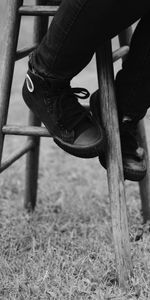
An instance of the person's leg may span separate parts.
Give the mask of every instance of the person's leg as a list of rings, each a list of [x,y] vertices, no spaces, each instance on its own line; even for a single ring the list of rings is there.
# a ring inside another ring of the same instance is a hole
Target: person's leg
[[[144,16],[140,21],[137,26],[135,30],[131,41],[130,50],[126,60],[124,61],[122,70],[119,71],[116,78],[116,90],[118,103],[119,115],[121,119],[124,116],[130,116],[130,117],[138,120],[144,116],[147,110],[150,105],[150,12]]]
[[[137,20],[149,10],[150,10],[150,0],[128,0],[124,1],[112,0],[63,0],[61,5],[49,29],[47,34],[35,52],[33,62],[34,66],[38,71],[53,77],[65,79],[71,79],[85,67],[91,59],[98,45],[103,42],[104,39],[113,37],[114,36]]]
[[[61,5],[45,37],[42,42],[34,53],[33,60],[33,65],[38,72],[53,77],[70,80],[84,68],[90,61],[96,49],[105,39],[113,37],[141,17],[142,18],[134,33],[128,58],[124,64],[123,69],[118,75],[116,80],[117,90],[117,95],[120,113],[122,108],[124,113],[135,110],[137,114],[143,116],[149,106],[149,102],[150,86],[148,82],[150,69],[150,41],[149,37],[150,29],[150,0],[131,1],[129,0],[124,1],[112,0],[74,0],[66,1],[64,0]]]
[[[138,146],[137,131],[137,125],[140,119],[144,117],[147,111],[150,106],[150,12],[143,16],[137,26],[134,32],[131,42],[129,53],[125,61],[124,61],[122,70],[119,71],[116,78],[116,92],[120,125],[121,140],[123,152],[123,156],[128,157],[127,166],[129,168],[128,160],[132,161],[132,165],[135,166],[137,165],[136,169],[143,173],[142,168],[144,171],[144,162],[143,158],[144,153],[142,149]],[[133,162],[132,156],[135,160]],[[137,161],[137,164],[134,163]]]
[[[149,37],[150,31],[150,12],[142,17],[137,26],[134,32],[131,42],[129,54],[123,64],[123,68],[118,72],[115,83],[116,87],[116,92],[119,117],[121,140],[123,159],[125,178],[132,180],[137,180],[142,179],[146,171],[146,166],[144,156],[144,152],[142,148],[138,146],[137,131],[137,125],[139,120],[145,116],[147,109],[150,105],[150,41]],[[95,116],[97,109],[99,103],[98,94],[97,92],[92,95],[91,100],[91,108]],[[105,153],[101,152],[99,158],[102,165],[106,167]]]
[[[39,74],[45,77],[49,77],[49,88],[51,85],[51,91],[57,88],[57,92],[62,89],[62,85],[66,86],[66,81],[68,82],[85,67],[92,57],[98,45],[103,42],[105,38],[110,38],[128,26],[150,9],[150,4],[148,0],[138,1],[138,3],[134,0],[131,2],[127,0],[124,5],[119,0],[74,0],[66,1],[64,0],[55,17],[45,38],[31,57],[30,62],[30,68],[32,67],[34,72],[30,74],[31,78],[29,80],[29,72],[26,80],[23,91],[24,98],[29,107],[38,115],[43,122],[41,111],[45,119],[46,112],[43,108],[43,103],[39,99],[40,107],[38,113],[35,107],[36,105],[32,99],[44,97],[40,94],[39,87],[44,81],[42,77],[40,85],[38,81],[35,88],[32,79],[36,81],[34,77]],[[98,155],[98,147],[95,147],[96,142],[100,147],[102,135],[97,133],[97,129],[92,119],[92,123],[82,118],[83,110],[69,104],[74,102],[75,98],[71,96],[72,101],[69,100],[65,93],[63,99],[66,99],[66,103],[60,108],[63,110],[70,105],[70,109],[63,119],[72,118],[70,111],[78,112],[78,122],[81,116],[82,121],[77,127],[72,130],[65,128],[65,142],[68,138],[67,150],[62,142],[64,138],[64,132],[59,132],[61,136],[61,142],[59,136],[59,146],[74,155],[78,155],[74,149],[74,153],[72,153],[72,148],[69,148],[71,144],[75,145],[75,139],[79,137],[80,143],[74,146],[79,146],[80,151],[82,147],[88,150],[88,147],[84,147],[85,139],[89,143],[92,150],[94,150],[94,154]],[[42,91],[49,90],[48,86],[40,87]],[[46,122],[44,123],[51,132],[51,126],[56,124],[51,124],[47,126]],[[52,100],[54,93],[49,92],[49,97]],[[56,117],[56,108],[54,122],[60,121]],[[56,131],[54,137],[56,141],[57,135]],[[57,97],[58,103],[60,98],[57,93]],[[49,98],[45,105],[48,106]],[[49,118],[53,118],[52,113]],[[85,122],[87,124],[83,130]],[[56,81],[60,80],[61,84]],[[55,105],[58,109],[59,105]],[[78,130],[78,137],[76,135]],[[46,118],[48,120],[48,114]],[[55,84],[53,85],[54,80]]]

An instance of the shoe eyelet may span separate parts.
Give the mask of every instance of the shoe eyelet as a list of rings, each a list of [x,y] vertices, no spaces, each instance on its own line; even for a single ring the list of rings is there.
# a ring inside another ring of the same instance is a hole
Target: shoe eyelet
[[[29,92],[33,93],[34,89],[34,85],[29,75],[27,73],[26,75],[26,81],[27,87],[29,91]]]

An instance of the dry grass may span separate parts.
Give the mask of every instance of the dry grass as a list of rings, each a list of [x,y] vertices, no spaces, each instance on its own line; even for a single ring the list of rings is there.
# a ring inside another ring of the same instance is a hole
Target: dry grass
[[[150,240],[149,231],[145,229],[142,240],[134,241],[141,221],[139,192],[137,184],[129,182],[126,185],[132,258],[134,271],[129,283],[129,290],[125,293],[118,288],[111,229],[110,205],[109,203],[105,171],[100,166],[97,159],[83,160],[72,157],[68,155],[55,146],[51,140],[43,139],[41,147],[38,200],[36,210],[32,215],[28,215],[23,208],[24,178],[24,157],[1,175],[0,188],[1,192],[0,199],[0,300],[22,300],[26,299],[74,300],[116,300],[137,299],[144,300],[150,298]],[[17,63],[12,91],[11,104],[11,110],[9,114],[9,122],[25,123],[27,118],[24,105],[21,100],[21,88],[26,68],[26,59],[25,61]],[[91,91],[97,87],[93,63],[73,82],[78,85],[89,86]],[[22,143],[22,138],[10,137],[6,139],[6,156]],[[27,36],[26,32],[30,32],[30,24],[28,19],[24,28],[25,32],[23,36]],[[150,132],[150,125],[149,116],[146,118],[147,132]],[[21,39],[20,44],[25,43]]]
[[[97,160],[83,161],[77,164],[78,160],[67,155],[50,143],[51,148],[41,152],[42,163],[40,169],[38,203],[35,212],[31,215],[26,214],[22,207],[23,191],[22,182],[23,164],[19,162],[5,174],[4,180],[1,184],[1,212],[0,235],[1,240],[0,247],[0,299],[103,299],[149,299],[149,286],[150,282],[149,273],[149,255],[150,241],[149,232],[145,232],[142,240],[135,242],[135,238],[140,221],[139,208],[139,199],[137,187],[131,183],[127,184],[129,220],[134,275],[130,280],[130,290],[125,294],[118,288],[112,239],[109,206],[106,185],[102,178],[104,174],[100,169]],[[56,159],[59,155],[59,165]],[[44,141],[48,147],[48,141]]]

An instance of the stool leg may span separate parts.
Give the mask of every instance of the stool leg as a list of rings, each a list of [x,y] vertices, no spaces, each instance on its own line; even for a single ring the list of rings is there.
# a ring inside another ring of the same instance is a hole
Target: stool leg
[[[1,55],[0,68],[0,161],[1,163],[4,140],[4,136],[2,130],[3,126],[6,124],[9,104],[10,94],[13,74],[14,68],[15,58],[18,39],[19,30],[20,26],[20,17],[18,13],[18,8],[22,5],[23,1],[24,0],[8,0],[7,3],[7,13],[6,15],[7,23],[4,29],[4,38],[2,42],[2,46],[3,50]]]
[[[31,138],[34,145],[34,146],[32,150],[27,154],[26,165],[25,187],[24,207],[29,211],[31,211],[35,208],[37,195],[38,177],[39,156],[40,141],[40,137],[29,137],[30,140]],[[35,43],[39,43],[46,32],[47,31],[48,23],[48,17],[43,17],[39,16],[35,18],[34,29],[34,41]],[[31,111],[29,114],[29,125],[34,126],[39,126],[42,124],[41,123]],[[42,4],[43,5],[47,4],[47,0],[37,0],[36,3],[38,5]]]
[[[147,173],[145,177],[142,181],[139,182],[140,194],[141,198],[142,214],[144,223],[146,223],[149,219],[150,221],[150,166],[148,149],[146,135],[145,129],[144,122],[142,119],[139,123],[138,129],[138,133],[141,146],[144,148],[145,152],[146,161],[147,167]],[[130,26],[128,29],[122,32],[119,36],[120,45],[122,46],[125,45],[129,45],[130,43],[131,38],[132,34],[132,29]]]
[[[35,209],[37,194],[38,180],[38,176],[39,158],[40,142],[40,138],[38,137],[30,137],[27,139],[31,139],[34,146],[27,154],[26,159],[26,165],[25,184],[25,189],[24,206],[29,212]],[[39,126],[42,124],[41,123],[30,111],[29,116],[29,126]]]
[[[132,267],[130,254],[129,235],[128,230],[127,217],[125,195],[124,182],[122,162],[119,133],[117,111],[116,107],[115,98],[113,76],[112,53],[111,46],[111,42],[105,42],[105,44],[97,50],[96,56],[97,60],[97,66],[98,78],[100,90],[100,103],[103,121],[103,126],[104,126],[107,139],[107,169],[108,183],[109,193],[111,204],[112,227],[114,240],[114,244],[117,264],[118,276],[120,286],[127,288],[127,281],[130,271],[132,271]]]

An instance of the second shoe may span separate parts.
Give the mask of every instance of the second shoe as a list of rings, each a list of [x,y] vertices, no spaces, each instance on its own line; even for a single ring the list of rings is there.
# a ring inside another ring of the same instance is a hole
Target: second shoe
[[[136,122],[135,122],[127,116],[124,116],[124,117],[120,123],[120,137],[121,141],[122,157],[123,161],[124,175],[125,179],[127,179],[133,181],[139,181],[143,179],[146,174],[146,168],[145,153],[143,148],[139,146],[137,135],[137,119]],[[98,90],[94,93],[93,93],[90,99],[90,107],[94,117],[98,120],[99,123],[101,123],[100,107],[99,102],[99,92]],[[103,149],[99,154],[99,160],[101,164],[105,169],[106,167],[106,146],[105,148],[105,152]]]

